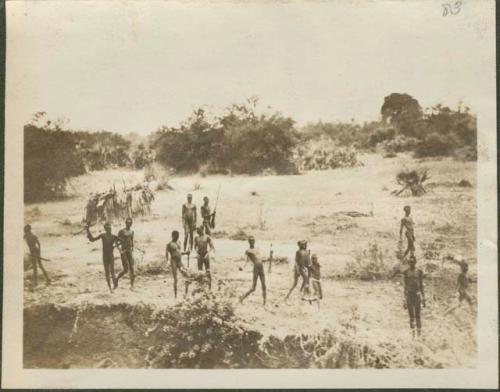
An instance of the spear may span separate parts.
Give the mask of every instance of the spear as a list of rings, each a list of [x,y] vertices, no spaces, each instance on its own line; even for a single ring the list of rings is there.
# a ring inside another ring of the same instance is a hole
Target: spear
[[[217,206],[219,198],[221,187],[221,183],[219,186],[216,200],[210,223],[210,226],[213,228],[215,228],[215,219]]]
[[[271,242],[270,247],[270,252],[269,261],[268,272],[270,275],[272,267],[273,253],[273,246]]]
[[[93,223],[92,223],[85,225],[85,227],[81,229],[81,230],[77,232],[73,232],[72,235],[76,235],[80,234],[86,230],[88,228],[86,227],[91,227],[95,225],[97,223],[95,222]]]
[[[45,261],[51,262],[52,260],[45,258],[29,253],[30,258],[31,257]]]
[[[190,251],[186,251],[188,252],[183,252],[182,251],[181,256],[183,255],[187,255],[187,268],[189,268],[190,255]]]

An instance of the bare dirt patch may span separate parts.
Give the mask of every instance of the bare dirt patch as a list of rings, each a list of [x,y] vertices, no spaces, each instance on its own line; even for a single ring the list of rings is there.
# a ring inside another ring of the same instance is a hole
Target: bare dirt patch
[[[269,356],[247,366],[388,367],[420,366],[420,367],[474,367],[476,357],[476,313],[470,313],[465,308],[444,316],[445,309],[456,301],[454,286],[458,273],[456,266],[442,265],[438,258],[445,254],[461,254],[470,264],[470,273],[474,275],[476,270],[476,200],[474,187],[432,187],[423,197],[396,197],[390,194],[396,173],[405,164],[417,167],[420,163],[402,155],[386,161],[379,156],[363,156],[365,166],[331,171],[311,172],[302,175],[247,177],[201,176],[171,178],[169,182],[176,191],[158,191],[150,217],[134,221],[137,245],[146,251],[144,254],[136,253],[137,272],[136,291],[130,292],[126,278],[113,295],[107,291],[99,246],[90,245],[83,233],[73,235],[79,229],[86,194],[64,201],[25,206],[25,220],[33,225],[33,230],[41,238],[43,256],[53,261],[44,263],[53,281],[51,286],[44,286],[43,281],[34,293],[30,289],[31,270],[25,272],[25,367],[145,367],[144,353],[152,342],[139,337],[150,325],[142,325],[141,316],[124,316],[123,313],[142,314],[137,310],[145,304],[152,312],[169,309],[182,301],[173,299],[172,279],[163,255],[172,230],[182,231],[179,211],[187,193],[192,192],[198,207],[205,195],[215,200],[219,184],[222,184],[214,238],[216,252],[211,262],[215,291],[219,286],[229,286],[234,294],[228,298],[234,308],[235,315],[245,321],[247,329],[263,335],[258,346],[263,350],[272,335],[276,340],[267,346]],[[348,280],[344,274],[346,265],[356,260],[356,253],[374,242],[387,253],[387,264],[397,264],[399,222],[404,204],[411,204],[416,225],[417,259],[438,265],[438,272],[426,273],[429,306],[422,311],[424,337],[419,341],[411,340],[407,314],[402,306],[403,294],[399,278],[371,281]],[[300,300],[298,292],[286,302],[282,302],[292,282],[293,259],[298,239],[308,239],[312,251],[317,254],[322,267],[324,298],[320,308]],[[240,306],[236,298],[251,286],[251,268],[239,272],[248,234],[255,235],[261,253],[266,258],[273,244],[274,257],[290,261],[273,265],[272,272],[266,275],[269,303],[265,310],[261,305],[260,287]],[[458,173],[455,162],[446,160],[421,163],[430,168],[433,180],[458,182],[464,178],[475,179],[475,163],[465,163]],[[75,180],[75,188],[87,191],[109,185],[124,175],[135,181],[139,173],[112,172],[94,173]],[[323,342],[323,349],[330,350],[332,360],[304,345],[304,351],[286,365],[280,348],[288,338],[291,351],[297,350],[300,343],[295,339],[303,333]],[[73,343],[87,327],[89,339],[95,333],[96,343],[88,343],[84,336],[81,344],[87,348],[78,354],[66,351],[77,312],[83,305],[89,306],[83,326],[71,338]],[[340,331],[341,323],[351,319],[357,330],[353,336]],[[335,337],[335,344],[327,345],[328,337],[318,338],[326,330]],[[113,222],[113,232],[121,228],[121,222]],[[333,349],[352,354],[333,355]],[[190,259],[190,269],[195,269],[195,258]],[[139,317],[131,328],[129,318]],[[200,183],[200,188],[193,190],[193,183]],[[115,263],[117,271],[122,263],[117,259]],[[44,331],[37,335],[36,324]],[[353,344],[339,343],[353,340]]]

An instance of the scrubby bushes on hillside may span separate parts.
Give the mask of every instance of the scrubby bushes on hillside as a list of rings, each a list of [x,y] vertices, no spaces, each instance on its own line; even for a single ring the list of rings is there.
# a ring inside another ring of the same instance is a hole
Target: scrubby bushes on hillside
[[[66,181],[71,177],[85,173],[85,168],[83,160],[74,141],[73,135],[69,132],[57,130],[44,129],[29,125],[24,128],[24,200],[27,202],[46,199],[62,195]]]
[[[438,105],[424,110],[415,98],[407,94],[400,94],[394,93],[385,97],[381,110],[382,120],[363,124],[357,124],[352,121],[347,123],[330,123],[320,122],[307,125],[300,130],[305,140],[318,140],[325,137],[331,140],[339,146],[353,146],[366,151],[380,150],[386,156],[393,156],[398,152],[413,152],[416,157],[438,157],[451,156],[463,160],[477,160],[477,118],[470,113],[470,108],[460,106],[455,110],[445,106]]]
[[[391,94],[385,98],[381,110],[382,120],[361,124],[353,122],[341,123],[318,122],[296,129],[294,120],[279,113],[256,114],[257,99],[249,99],[245,104],[229,106],[221,116],[215,116],[200,107],[178,128],[163,126],[144,141],[137,135],[124,136],[108,132],[67,132],[67,121],[48,121],[44,112],[37,113],[31,123],[25,127],[25,201],[32,201],[52,198],[62,193],[67,179],[87,171],[126,166],[138,169],[148,168],[154,161],[179,173],[201,172],[205,175],[214,173],[255,174],[269,173],[294,174],[299,170],[326,169],[359,165],[356,151],[377,151],[390,158],[401,152],[412,152],[417,157],[436,157],[451,156],[463,160],[477,160],[477,121],[468,108],[460,106],[455,110],[440,105],[424,110],[414,98],[407,94]]]
[[[156,150],[156,160],[166,166],[172,168],[179,172],[198,172],[202,167],[205,173],[233,173],[256,174],[262,173],[265,169],[270,169],[280,174],[295,172],[295,166],[293,160],[293,149],[298,141],[293,120],[278,113],[259,115],[255,114],[253,100],[245,105],[234,105],[228,108],[223,116],[211,119],[209,113],[202,109],[196,110],[190,118],[179,128],[162,127],[156,134],[151,145]]]
[[[68,129],[68,122],[63,120],[48,121],[44,112],[36,113],[31,123],[24,127],[24,199],[28,202],[52,199],[64,195],[66,181],[70,178],[90,171],[101,170],[118,167],[127,167],[142,168],[150,165],[153,159],[152,152],[142,144],[134,145],[122,135],[105,131],[96,132],[74,131]]]
[[[380,148],[387,153],[397,153],[401,152],[414,151],[419,145],[419,140],[415,138],[402,135],[398,135],[393,138],[385,140],[381,143],[379,145]]]
[[[115,133],[104,131],[90,133],[88,132],[79,131],[77,132],[71,132],[71,136],[87,171],[91,171],[102,170],[111,167],[124,167],[130,165],[131,161],[129,156],[130,142],[126,140],[120,135]]]
[[[375,132],[375,128],[379,126],[379,122],[366,123],[361,125],[352,121],[347,123],[337,122],[332,123],[320,121],[316,123],[310,123],[300,129],[301,138],[305,141],[324,139],[325,138],[334,142],[339,146],[346,146],[365,147],[370,145],[370,139]]]
[[[221,299],[211,292],[203,292],[178,304],[171,310],[159,315],[157,323],[152,329],[151,338],[160,344],[151,346],[148,351],[147,362],[154,368],[236,368],[255,367],[255,354],[260,352],[259,341],[262,337],[260,333],[246,329],[236,316],[233,307],[227,298]]]
[[[361,165],[357,158],[357,151],[351,147],[339,147],[333,142],[325,138],[317,140],[311,140],[304,144],[299,146],[295,151],[295,161],[299,170],[323,170],[357,166]]]

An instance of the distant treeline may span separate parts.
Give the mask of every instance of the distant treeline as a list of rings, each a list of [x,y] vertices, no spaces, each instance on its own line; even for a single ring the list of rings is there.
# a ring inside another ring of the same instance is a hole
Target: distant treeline
[[[416,157],[439,157],[452,156],[462,160],[477,160],[477,118],[470,113],[470,109],[461,105],[455,110],[445,106],[437,105],[424,110],[416,99],[407,94],[393,93],[385,98],[381,110],[381,120],[363,124],[351,123],[327,123],[320,122],[307,125],[300,130],[305,139],[317,139],[326,136],[340,146],[352,146],[360,150],[379,151],[389,156],[399,152],[411,152]]]
[[[140,169],[156,162],[179,173],[212,173],[259,174],[264,172],[282,174],[296,173],[300,170],[325,169],[358,165],[357,151],[377,151],[388,157],[404,152],[412,153],[416,157],[440,157],[451,156],[463,160],[477,160],[477,121],[468,108],[460,106],[455,109],[440,105],[425,109],[411,95],[394,93],[386,97],[381,108],[381,120],[362,124],[354,122],[317,122],[298,128],[293,119],[278,113],[256,114],[257,99],[249,99],[244,104],[228,106],[222,115],[216,116],[202,108],[195,110],[189,118],[178,127],[163,126],[143,140],[133,140],[118,134],[104,131],[98,132],[69,131],[64,122],[50,123],[44,113],[37,113],[31,123],[25,126],[25,202],[50,199],[63,193],[68,178],[90,171],[116,167],[130,167]]]
[[[37,113],[32,122],[24,127],[24,200],[28,202],[52,199],[63,195],[67,179],[91,171],[120,167],[130,167],[141,169],[153,161],[152,151],[147,148],[142,144],[133,143],[122,135],[106,131],[96,132],[72,131],[64,129],[65,125],[62,121],[54,122],[45,119],[44,113]]]
[[[165,166],[172,168],[179,172],[230,173],[243,174],[258,174],[269,169],[281,174],[289,173],[295,170],[293,159],[293,150],[299,139],[299,134],[292,119],[277,113],[257,115],[255,111],[256,100],[249,100],[245,105],[231,105],[223,116],[215,117],[203,109],[199,109],[193,112],[192,116],[179,128],[162,127],[152,136],[150,147],[155,150],[156,160]]]

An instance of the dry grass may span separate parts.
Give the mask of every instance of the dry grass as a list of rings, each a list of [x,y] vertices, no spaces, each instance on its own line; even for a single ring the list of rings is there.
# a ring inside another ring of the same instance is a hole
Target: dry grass
[[[382,348],[391,343],[403,351],[389,362],[391,367],[407,365],[411,350],[427,350],[412,342],[409,336],[407,314],[401,306],[402,287],[391,281],[341,281],[336,279],[348,263],[355,261],[356,252],[374,242],[388,254],[384,260],[390,265],[397,262],[399,227],[404,205],[411,204],[415,226],[417,258],[422,265],[435,264],[434,255],[424,264],[426,252],[438,251],[442,254],[462,254],[469,262],[472,275],[476,269],[476,235],[475,164],[452,161],[448,159],[417,161],[403,154],[389,160],[375,155],[360,156],[365,166],[287,176],[205,176],[202,189],[193,191],[193,183],[200,182],[200,176],[172,177],[169,182],[176,191],[158,191],[152,213],[160,218],[134,222],[136,246],[148,248],[142,262],[145,268],[158,266],[163,255],[172,230],[180,230],[182,241],[181,208],[187,193],[193,193],[194,204],[201,205],[203,196],[208,196],[214,203],[218,188],[222,184],[217,214],[217,229],[213,236],[216,249],[211,265],[214,281],[222,281],[233,288],[239,295],[250,288],[252,274],[250,265],[243,271],[237,270],[247,245],[244,241],[249,234],[255,235],[262,257],[266,258],[272,242],[275,255],[288,258],[291,262],[273,265],[272,273],[266,275],[269,303],[268,310],[262,309],[260,288],[235,310],[236,314],[248,319],[252,327],[267,335],[297,335],[306,330],[312,333],[336,328],[340,319],[349,315],[354,305],[359,313],[357,339],[378,342]],[[84,235],[72,236],[70,228],[55,222],[67,219],[77,223],[81,218],[81,205],[89,190],[105,188],[124,177],[134,183],[143,178],[143,172],[110,171],[90,174],[74,180],[79,193],[75,199],[27,206],[26,215],[42,242],[43,256],[55,260],[45,265],[50,273],[67,276],[55,278],[51,288],[42,287],[35,293],[25,292],[25,304],[42,303],[78,304],[84,301],[95,303],[148,303],[155,306],[174,305],[171,276],[142,273],[137,277],[136,292],[129,292],[126,279],[114,296],[106,293],[100,248],[94,253]],[[423,367],[439,364],[443,366],[469,366],[475,359],[475,330],[462,325],[474,325],[475,316],[459,313],[442,318],[441,310],[457,299],[452,287],[458,271],[454,268],[447,271],[448,281],[438,285],[439,273],[435,277],[436,303],[423,313],[427,348],[433,351],[433,362],[424,358]],[[320,310],[300,300],[296,292],[285,305],[282,301],[292,283],[294,255],[298,239],[308,239],[310,250],[318,255],[322,268],[324,298]],[[421,197],[395,198],[388,190],[394,183],[395,175],[405,164],[413,168],[430,167],[435,182],[470,180],[473,187],[434,187]],[[341,212],[356,211],[368,216],[351,217]],[[113,226],[114,233],[123,226],[120,222]],[[62,237],[51,237],[48,233],[63,233]],[[442,243],[440,250],[431,247],[436,243]],[[196,262],[191,254],[191,270]],[[446,338],[446,347],[442,347],[442,337]],[[33,214],[35,206],[40,213]]]

